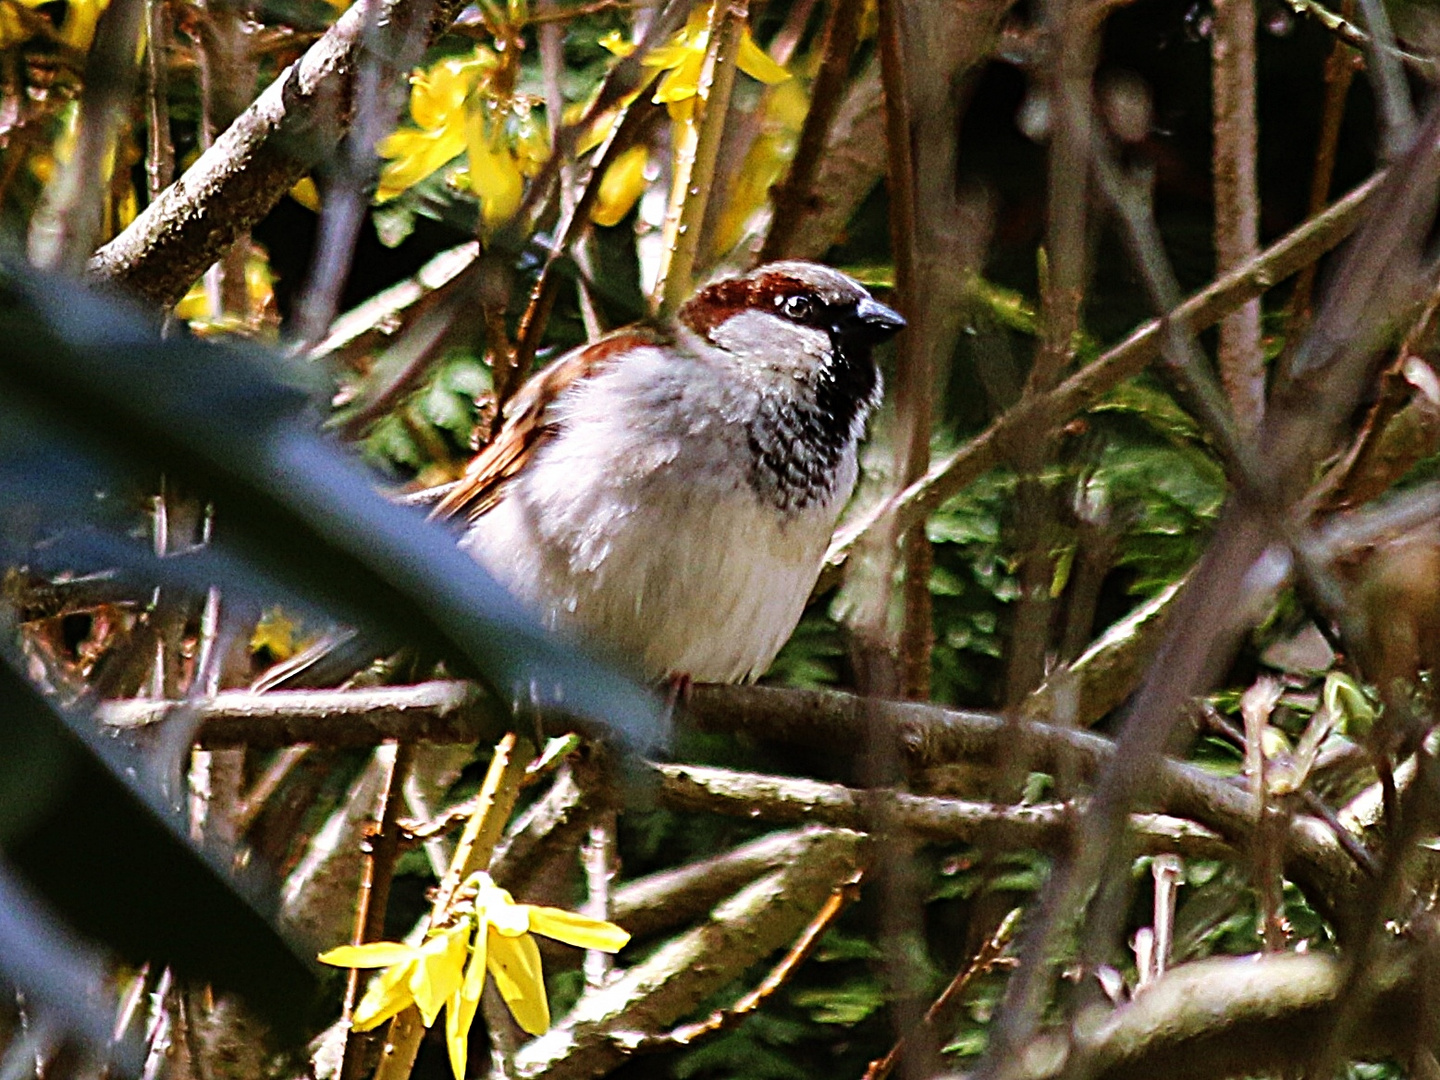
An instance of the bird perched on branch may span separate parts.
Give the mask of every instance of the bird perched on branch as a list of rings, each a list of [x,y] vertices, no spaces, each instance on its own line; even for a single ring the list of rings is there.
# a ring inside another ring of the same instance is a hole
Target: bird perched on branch
[[[652,678],[684,676],[703,682],[743,682],[762,675],[795,627],[820,571],[826,546],[857,477],[857,443],[882,390],[871,349],[904,327],[904,320],[848,276],[818,264],[787,260],[702,287],[666,326],[626,328],[565,354],[531,377],[508,404],[506,423],[433,513],[468,521],[461,546],[553,627],[577,631]]]

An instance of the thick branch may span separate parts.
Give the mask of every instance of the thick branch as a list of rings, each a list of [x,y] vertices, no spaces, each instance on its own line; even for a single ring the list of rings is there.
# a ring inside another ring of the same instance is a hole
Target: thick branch
[[[954,762],[1001,763],[1018,753],[1038,769],[1068,769],[1081,776],[1092,776],[1114,755],[1114,744],[1102,736],[1028,721],[1008,722],[992,714],[955,710],[925,703],[870,701],[842,692],[727,686],[699,686],[693,694],[688,719],[705,729],[751,734],[762,739],[823,747],[862,746],[871,716],[895,732],[903,759],[912,771]],[[407,687],[352,691],[304,691],[262,694],[227,692],[196,706],[200,747],[272,747],[302,742],[343,746],[372,745],[392,739],[432,742],[473,742],[481,733],[486,706],[479,692],[464,682],[436,682]],[[1247,836],[1256,814],[1245,789],[1186,764],[1166,759],[1154,792],[1153,807],[1197,822],[1233,843]],[[1327,913],[1341,914],[1341,901],[1354,895],[1365,880],[1327,827],[1312,817],[1298,816],[1290,826],[1287,870]],[[106,703],[99,711],[102,723],[132,728],[159,721],[179,707],[176,703],[128,701]]]
[[[1345,968],[1326,954],[1287,954],[1206,960],[1178,967],[1100,1023],[1085,1028],[1074,1050],[1085,1057],[1088,1077],[1109,1080],[1162,1076],[1175,1080],[1196,1080],[1283,1072],[1305,1059],[1333,1022]],[[1348,1052],[1404,1056],[1425,1029],[1421,1016],[1421,993],[1413,971],[1396,968],[1381,977],[1374,1006],[1367,1011]]]
[[[710,812],[772,821],[822,824],[866,833],[873,825],[876,797],[885,798],[886,825],[931,842],[965,842],[1005,849],[1057,850],[1067,842],[1074,810],[1060,803],[1015,806],[901,793],[883,795],[807,779],[766,775],[700,766],[660,765],[663,781],[656,800],[667,809],[690,812]],[[1176,851],[1195,858],[1230,858],[1235,854],[1215,833],[1185,820],[1146,813],[1131,817],[1139,847],[1146,852]]]
[[[348,124],[355,76],[364,60],[364,40],[369,2],[353,5],[298,61],[287,68],[177,181],[161,193],[126,230],[99,250],[89,264],[91,272],[149,300],[167,306],[177,301],[200,274],[233,244],[238,236],[259,222],[298,180],[332,152]],[[431,41],[443,32],[463,4],[456,0],[369,0],[382,3],[374,36],[377,54],[400,55],[407,37],[421,32]]]
[[[642,962],[628,969],[612,986],[584,995],[566,1018],[547,1033],[522,1046],[515,1056],[515,1074],[524,1079],[579,1080],[608,1073],[626,1060],[643,1039],[688,1014],[742,970],[795,938],[837,885],[852,877],[858,865],[861,836],[838,830],[806,830],[806,845],[785,868],[763,877],[716,907],[703,925],[666,943]]]
[[[474,743],[482,733],[485,700],[476,687],[469,683],[436,681],[415,686],[347,691],[288,691],[259,694],[242,691],[222,693],[194,707],[198,714],[196,745],[204,750],[232,747],[271,748],[306,743],[336,747],[374,746],[388,740],[440,743]],[[164,721],[187,703],[144,700],[108,701],[97,710],[100,722],[116,728],[133,729]]]

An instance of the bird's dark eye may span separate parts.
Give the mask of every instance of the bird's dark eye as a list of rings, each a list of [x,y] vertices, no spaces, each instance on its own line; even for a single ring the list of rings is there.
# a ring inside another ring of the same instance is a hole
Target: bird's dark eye
[[[790,295],[781,301],[781,311],[788,318],[797,322],[805,322],[810,318],[813,312],[813,303],[809,297],[802,295]]]

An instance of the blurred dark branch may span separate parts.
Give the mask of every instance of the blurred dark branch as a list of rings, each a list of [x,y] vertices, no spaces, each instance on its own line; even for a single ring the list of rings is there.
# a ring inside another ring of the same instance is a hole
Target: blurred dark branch
[[[928,0],[878,0],[878,47],[881,73],[891,256],[894,269],[895,303],[908,320],[908,331],[897,342],[894,379],[887,391],[894,404],[892,481],[902,488],[926,469],[931,423],[931,382],[926,330],[918,318],[918,205],[917,134],[911,95],[916,86],[945,77],[944,61],[917,50],[911,37]],[[877,696],[928,699],[930,640],[928,581],[929,543],[916,544],[894,523],[869,537],[868,558],[849,567],[845,590],[855,601],[845,621],[850,630],[860,692]],[[879,785],[891,782],[888,738],[869,749],[867,783]],[[950,194],[954,161],[942,176],[926,176],[927,194]],[[894,626],[892,598],[897,564],[904,567],[900,626]],[[891,876],[882,865],[879,875],[881,893],[891,892]],[[912,570],[924,573],[919,589],[912,587]],[[894,915],[888,894],[881,910]]]
[[[1030,401],[1053,390],[1070,366],[1079,329],[1086,282],[1087,212],[1089,188],[1088,149],[1093,137],[1092,85],[1095,62],[1097,25],[1087,17],[1082,0],[1049,0],[1043,5],[1045,61],[1034,92],[1043,93],[1050,104],[1045,239],[1046,271],[1042,278],[1040,336],[1021,400]],[[1055,489],[1040,476],[1055,452],[1059,431],[1053,427],[1034,431],[1031,438],[1016,442],[1011,461],[1018,475],[1013,511],[1014,549],[1018,554],[1019,591],[1009,640],[1004,692],[1007,705],[1016,704],[1043,681],[1051,642],[1051,586],[1055,576],[1051,552],[1059,546],[1054,532],[1059,506]]]
[[[1092,803],[1079,822],[1072,857],[1058,865],[1045,890],[1041,910],[1027,932],[1020,968],[999,1011],[983,1076],[1012,1076],[1025,1047],[1038,1032],[1051,996],[1056,969],[1074,931],[1088,960],[1115,944],[1128,900],[1126,814],[1154,783],[1186,702],[1212,685],[1232,656],[1241,635],[1260,614],[1254,607],[1257,580],[1278,572],[1284,562],[1274,545],[1295,501],[1302,495],[1318,461],[1333,450],[1337,435],[1373,375],[1375,351],[1433,280],[1435,269],[1424,247],[1433,222],[1440,171],[1440,114],[1435,114],[1408,156],[1387,175],[1357,241],[1349,247],[1318,318],[1278,379],[1262,430],[1264,466],[1230,501],[1211,545],[1179,598],[1166,641],[1135,699],[1116,746],[1116,756],[1100,777]],[[1366,917],[1342,912],[1341,940],[1354,931],[1365,933]],[[1069,1055],[1063,1075],[1081,1075],[1089,1068],[1082,1055]],[[1143,267],[1163,260],[1163,251],[1146,251],[1132,234]],[[1353,621],[1354,614],[1341,608],[1335,615]]]
[[[827,139],[840,106],[858,36],[862,0],[832,0],[824,34],[821,67],[811,86],[809,106],[789,171],[774,193],[771,225],[757,260],[762,263],[785,257],[793,237],[801,223],[803,210],[816,198],[814,193]]]
[[[1348,451],[1307,497],[1308,504],[1325,511],[1354,507],[1381,495],[1420,461],[1434,453],[1440,442],[1440,384],[1431,361],[1437,354],[1437,338],[1440,334],[1440,290],[1435,291],[1401,346],[1394,362],[1382,373],[1378,393]]]
[[[79,274],[104,229],[104,203],[112,168],[122,157],[114,148],[120,122],[128,113],[137,76],[139,38],[144,19],[144,0],[116,0],[98,17],[93,45],[86,60],[83,93],[76,123],[74,148],[68,160],[57,165],[55,175],[47,185],[29,225],[28,252],[31,263],[41,269]]]
[[[168,103],[168,77],[171,11],[169,0],[145,0],[146,28],[146,83],[147,151],[145,160],[148,199],[153,201],[173,180],[175,164]]]
[[[1054,672],[1019,705],[1021,715],[1035,719],[1054,719],[1062,711],[1057,698],[1070,694],[1073,699],[1063,710],[1069,723],[1081,727],[1089,727],[1120,706],[1133,692],[1158,647],[1180,584],[1169,587],[1113,624],[1078,656]]]
[[[1392,937],[1388,929],[1390,918],[1408,908],[1403,898],[1412,891],[1411,881],[1420,854],[1417,844],[1432,834],[1440,811],[1440,764],[1422,744],[1414,756],[1414,777],[1394,810],[1387,806],[1388,829],[1381,870],[1367,899],[1365,916],[1351,942],[1334,1020],[1308,1057],[1305,1076],[1312,1080],[1333,1075],[1342,1058],[1355,1043],[1385,985],[1385,950]],[[1433,935],[1427,934],[1431,944],[1428,960],[1433,964]]]
[[[1380,121],[1380,159],[1387,164],[1394,161],[1410,147],[1416,131],[1416,116],[1405,74],[1401,67],[1394,35],[1387,11],[1379,0],[1356,0],[1370,34],[1365,49],[1368,71],[1376,97]]]
[[[1213,119],[1214,229],[1217,273],[1224,273],[1253,260],[1259,249],[1259,197],[1257,167],[1258,125],[1256,99],[1256,0],[1216,0],[1211,38]],[[1261,337],[1261,310],[1258,296],[1227,316],[1220,324],[1218,364],[1222,381],[1239,426],[1244,431],[1255,431],[1263,415],[1266,376]]]
[[[351,944],[359,945],[383,939],[390,891],[400,850],[399,814],[403,797],[402,788],[414,759],[414,744],[403,743],[395,746],[388,777],[376,810],[373,831],[364,844],[362,875],[355,907],[355,929]],[[352,1029],[348,1032],[339,1076],[341,1080],[358,1080],[364,1069],[363,1047],[367,1039]],[[342,1012],[344,1019],[349,1020],[355,1005],[361,977],[359,970],[350,969]]]
[[[411,67],[421,59],[426,42],[422,26],[411,23],[401,41],[383,42],[380,21],[381,0],[362,0],[367,19],[361,31],[363,58],[355,78],[354,118],[326,174],[319,235],[306,283],[298,303],[296,332],[300,348],[309,348],[324,338],[336,314],[368,206],[377,167],[376,143],[395,126],[396,84],[402,84]]]
[[[935,462],[924,477],[839,530],[827,555],[827,569],[843,565],[858,538],[892,514],[903,527],[923,519],[941,503],[1005,460],[1005,449],[1015,441],[1032,437],[1035,430],[1047,430],[1091,405],[1124,380],[1142,372],[1161,354],[1165,320],[1155,318],[1044,396],[1011,409],[957,451]],[[1339,245],[1359,225],[1362,210],[1380,186],[1385,174],[1377,174],[1321,215],[1292,231],[1249,263],[1226,275],[1173,309],[1166,319],[1184,323],[1193,333],[1210,327],[1239,305],[1261,294]],[[834,583],[834,574],[823,575],[816,589],[823,590]]]
[[[1307,216],[1312,217],[1322,212],[1330,196],[1339,144],[1339,137],[1350,86],[1362,60],[1353,47],[1342,36],[1333,43],[1324,68],[1325,93],[1314,169],[1312,176]],[[1311,303],[1317,271],[1313,263],[1300,271],[1291,297],[1286,332],[1292,340],[1302,331],[1311,314]],[[1353,0],[1343,0],[1342,13],[1347,15],[1353,11]]]
[[[797,220],[791,227],[787,246],[776,251],[777,257],[819,259],[839,239],[863,201],[885,174],[886,160],[879,57],[874,57],[861,70],[847,88],[831,123],[811,189],[811,201],[797,207]]]
[[[548,252],[544,266],[531,291],[527,306],[518,326],[515,348],[515,366],[522,373],[528,372],[540,343],[561,284],[557,263],[584,241],[590,227],[590,213],[599,195],[600,183],[610,165],[627,149],[642,142],[661,116],[660,110],[648,102],[638,100],[626,107],[605,145],[596,155],[585,178],[582,191],[556,230],[556,240]]]

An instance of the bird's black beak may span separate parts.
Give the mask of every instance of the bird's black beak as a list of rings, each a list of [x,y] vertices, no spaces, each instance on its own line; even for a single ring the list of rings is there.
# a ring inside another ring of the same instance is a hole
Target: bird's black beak
[[[887,340],[906,326],[906,320],[894,310],[867,296],[858,302],[856,306],[838,319],[834,329],[848,339],[873,345]]]

